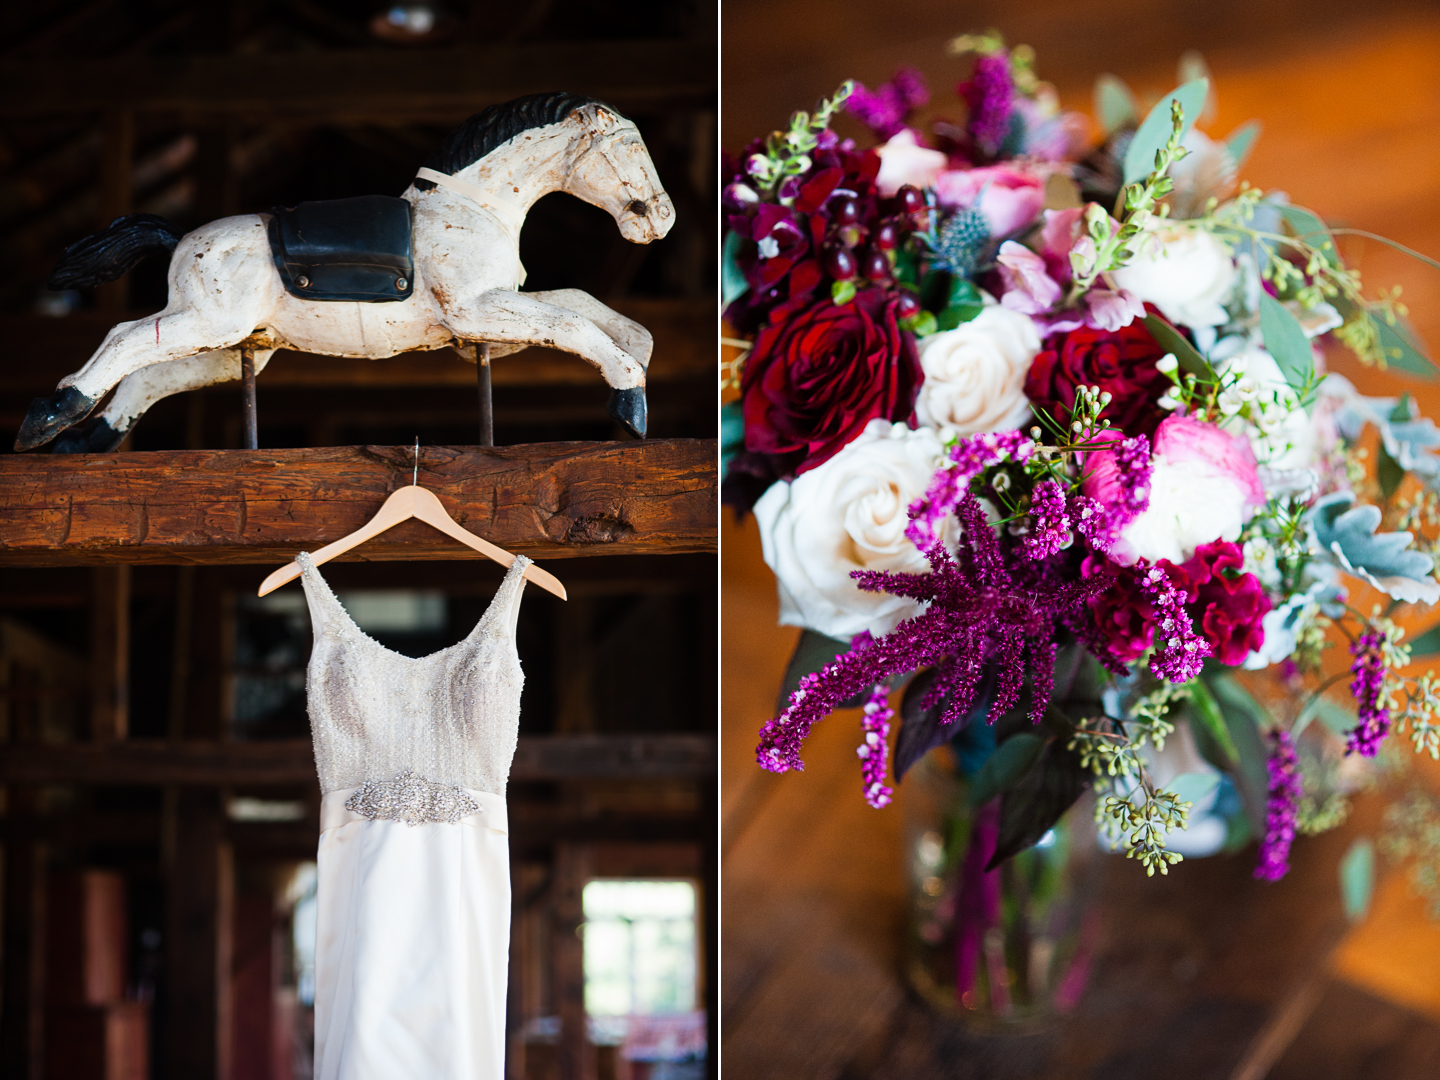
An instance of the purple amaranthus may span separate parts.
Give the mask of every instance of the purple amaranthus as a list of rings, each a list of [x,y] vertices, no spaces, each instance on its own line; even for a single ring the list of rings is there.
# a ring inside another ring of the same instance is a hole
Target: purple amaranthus
[[[954,465],[937,471],[924,495],[909,507],[910,522],[905,534],[921,551],[927,551],[937,542],[941,522],[957,507],[973,479],[989,466],[1010,459],[1023,464],[1028,461],[1035,449],[1035,443],[1020,430],[977,434],[959,441],[949,450],[948,459]]]
[[[992,156],[998,152],[1010,129],[1010,119],[1014,101],[1014,88],[1008,55],[1002,51],[995,54],[976,57],[972,79],[957,88],[971,109],[967,125],[971,138],[985,154]]]
[[[892,80],[871,91],[858,81],[845,105],[846,110],[870,127],[881,140],[888,140],[905,127],[905,122],[911,112],[929,103],[929,93],[922,74],[914,68],[903,67],[897,70]]]
[[[893,791],[886,783],[888,768],[888,738],[894,713],[888,702],[888,686],[884,683],[877,683],[863,708],[862,729],[864,740],[856,752],[861,760],[861,770],[864,783],[864,796],[868,804],[878,810],[891,803]]]
[[[1289,732],[1277,729],[1271,733],[1273,749],[1267,761],[1267,769],[1269,774],[1266,833],[1261,843],[1258,862],[1253,876],[1259,880],[1279,881],[1289,870],[1288,856],[1296,832],[1297,810],[1302,794],[1302,783],[1296,753]]]
[[[954,558],[938,543],[926,552],[933,572],[922,574],[869,571],[853,573],[861,588],[930,602],[926,610],[883,636],[840,655],[818,672],[805,676],[783,712],[762,727],[757,762],[772,773],[804,768],[799,751],[812,726],[848,699],[896,676],[929,666],[936,669],[935,683],[919,706],[923,710],[944,702],[941,724],[952,725],[972,709],[985,668],[993,667],[998,674],[990,717],[1000,716],[1018,701],[1027,671],[1033,676],[1032,722],[1042,715],[1052,693],[1056,625],[1067,622],[1112,580],[1106,575],[1066,582],[1051,564],[1006,556],[976,497],[967,493],[956,510],[963,532]]]
[[[1351,650],[1353,658],[1351,691],[1357,703],[1359,724],[1348,733],[1346,752],[1374,758],[1390,727],[1391,719],[1388,710],[1381,703],[1386,668],[1381,652],[1382,635],[1370,629],[1355,641]]]

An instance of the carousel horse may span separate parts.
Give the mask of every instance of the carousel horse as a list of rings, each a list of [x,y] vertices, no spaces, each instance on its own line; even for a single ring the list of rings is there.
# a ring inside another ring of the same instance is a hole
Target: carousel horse
[[[282,248],[285,236],[304,247],[306,224],[326,223],[305,210],[340,205],[314,202],[291,211],[221,218],[182,237],[155,215],[130,215],[68,249],[51,280],[52,287],[86,287],[121,276],[150,251],[171,250],[168,305],[158,315],[116,325],[83,368],[61,380],[55,395],[34,400],[16,438],[16,450],[28,450],[57,438],[57,452],[112,451],[149,406],[171,394],[239,378],[242,349],[250,353],[258,374],[277,348],[364,359],[453,346],[471,360],[482,343],[494,357],[542,344],[578,354],[597,368],[612,390],[606,411],[639,438],[646,433],[645,380],[653,340],[646,329],[577,289],[525,293],[518,244],[526,212],[542,196],[560,189],[611,213],[624,239],[646,244],[667,234],[675,214],[635,124],[593,99],[552,92],[486,108],[450,135],[399,200],[375,196],[342,202],[392,204],[392,212],[371,213],[359,232],[404,240],[380,256],[358,255],[370,280],[331,282],[327,293],[321,264],[313,282]],[[76,428],[112,388],[116,391],[99,415]]]

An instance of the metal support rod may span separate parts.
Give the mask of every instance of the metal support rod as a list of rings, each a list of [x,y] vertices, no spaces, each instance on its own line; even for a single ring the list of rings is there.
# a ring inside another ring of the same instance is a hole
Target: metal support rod
[[[256,393],[256,382],[253,349],[241,347],[241,365],[244,419],[244,448],[253,450],[258,448],[258,427]]]
[[[491,385],[491,369],[488,343],[480,343],[475,346],[476,354],[480,414],[479,435],[479,445],[489,447],[494,445],[493,416],[493,407]]]

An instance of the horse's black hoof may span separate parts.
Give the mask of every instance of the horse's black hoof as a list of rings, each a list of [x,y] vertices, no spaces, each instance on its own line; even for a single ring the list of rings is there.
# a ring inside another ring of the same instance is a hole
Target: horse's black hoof
[[[644,386],[627,389],[613,389],[607,405],[607,413],[638,438],[645,439],[647,428],[647,402]]]
[[[88,453],[107,453],[116,450],[125,438],[126,432],[116,430],[101,416],[69,428],[56,437],[50,451],[55,454]]]
[[[38,398],[33,400],[15,441],[14,450],[21,451],[32,449],[49,441],[61,431],[87,416],[98,403],[72,386],[59,390],[49,398]]]

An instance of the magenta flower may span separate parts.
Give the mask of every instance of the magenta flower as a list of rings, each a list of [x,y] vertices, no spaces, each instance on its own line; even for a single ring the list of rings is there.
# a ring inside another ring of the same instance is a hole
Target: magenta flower
[[[1388,709],[1381,703],[1385,676],[1385,666],[1381,651],[1381,635],[1371,629],[1360,636],[1351,648],[1353,658],[1351,691],[1357,703],[1359,723],[1348,733],[1346,752],[1373,758],[1390,730],[1391,718]]]
[[[857,81],[844,109],[865,123],[881,139],[888,140],[905,126],[906,120],[913,111],[924,107],[929,101],[929,93],[922,74],[917,69],[901,67],[890,81],[872,91]]]
[[[1261,842],[1258,862],[1253,876],[1259,880],[1279,881],[1289,870],[1288,856],[1296,831],[1298,805],[1303,793],[1302,782],[1296,753],[1289,732],[1277,729],[1270,736],[1274,746],[1266,764],[1269,776],[1266,833]]]
[[[840,655],[816,673],[805,676],[782,713],[764,725],[757,751],[757,763],[772,773],[804,768],[799,750],[812,727],[846,700],[895,676],[934,666],[936,681],[919,706],[924,710],[943,703],[940,724],[951,726],[972,710],[986,669],[996,672],[995,691],[989,715],[995,718],[1017,704],[1028,673],[1032,680],[1031,721],[1038,721],[1051,698],[1057,628],[1061,623],[1081,632],[1080,610],[1111,581],[1105,574],[1081,582],[1066,581],[1051,565],[1006,555],[975,496],[966,494],[956,511],[964,531],[954,558],[938,543],[927,552],[931,573],[915,574],[868,571],[853,574],[861,588],[929,602],[926,610],[885,635]]]
[[[863,708],[862,729],[864,740],[858,749],[864,786],[864,797],[869,805],[878,810],[892,802],[893,791],[886,783],[888,768],[888,738],[894,713],[888,702],[888,689],[885,683],[877,683]]]
[[[1019,430],[1002,432],[985,432],[960,440],[948,453],[949,464],[937,471],[924,496],[911,505],[908,511],[911,521],[906,531],[906,537],[922,551],[928,551],[936,542],[940,524],[955,509],[967,492],[970,482],[986,468],[1005,460],[1014,460],[1022,464],[1028,461],[1035,448],[1035,443]]]
[[[976,57],[971,80],[957,86],[957,92],[969,105],[968,131],[977,148],[986,156],[992,157],[997,154],[1010,131],[1011,114],[1015,96],[1008,55],[1002,53]]]

